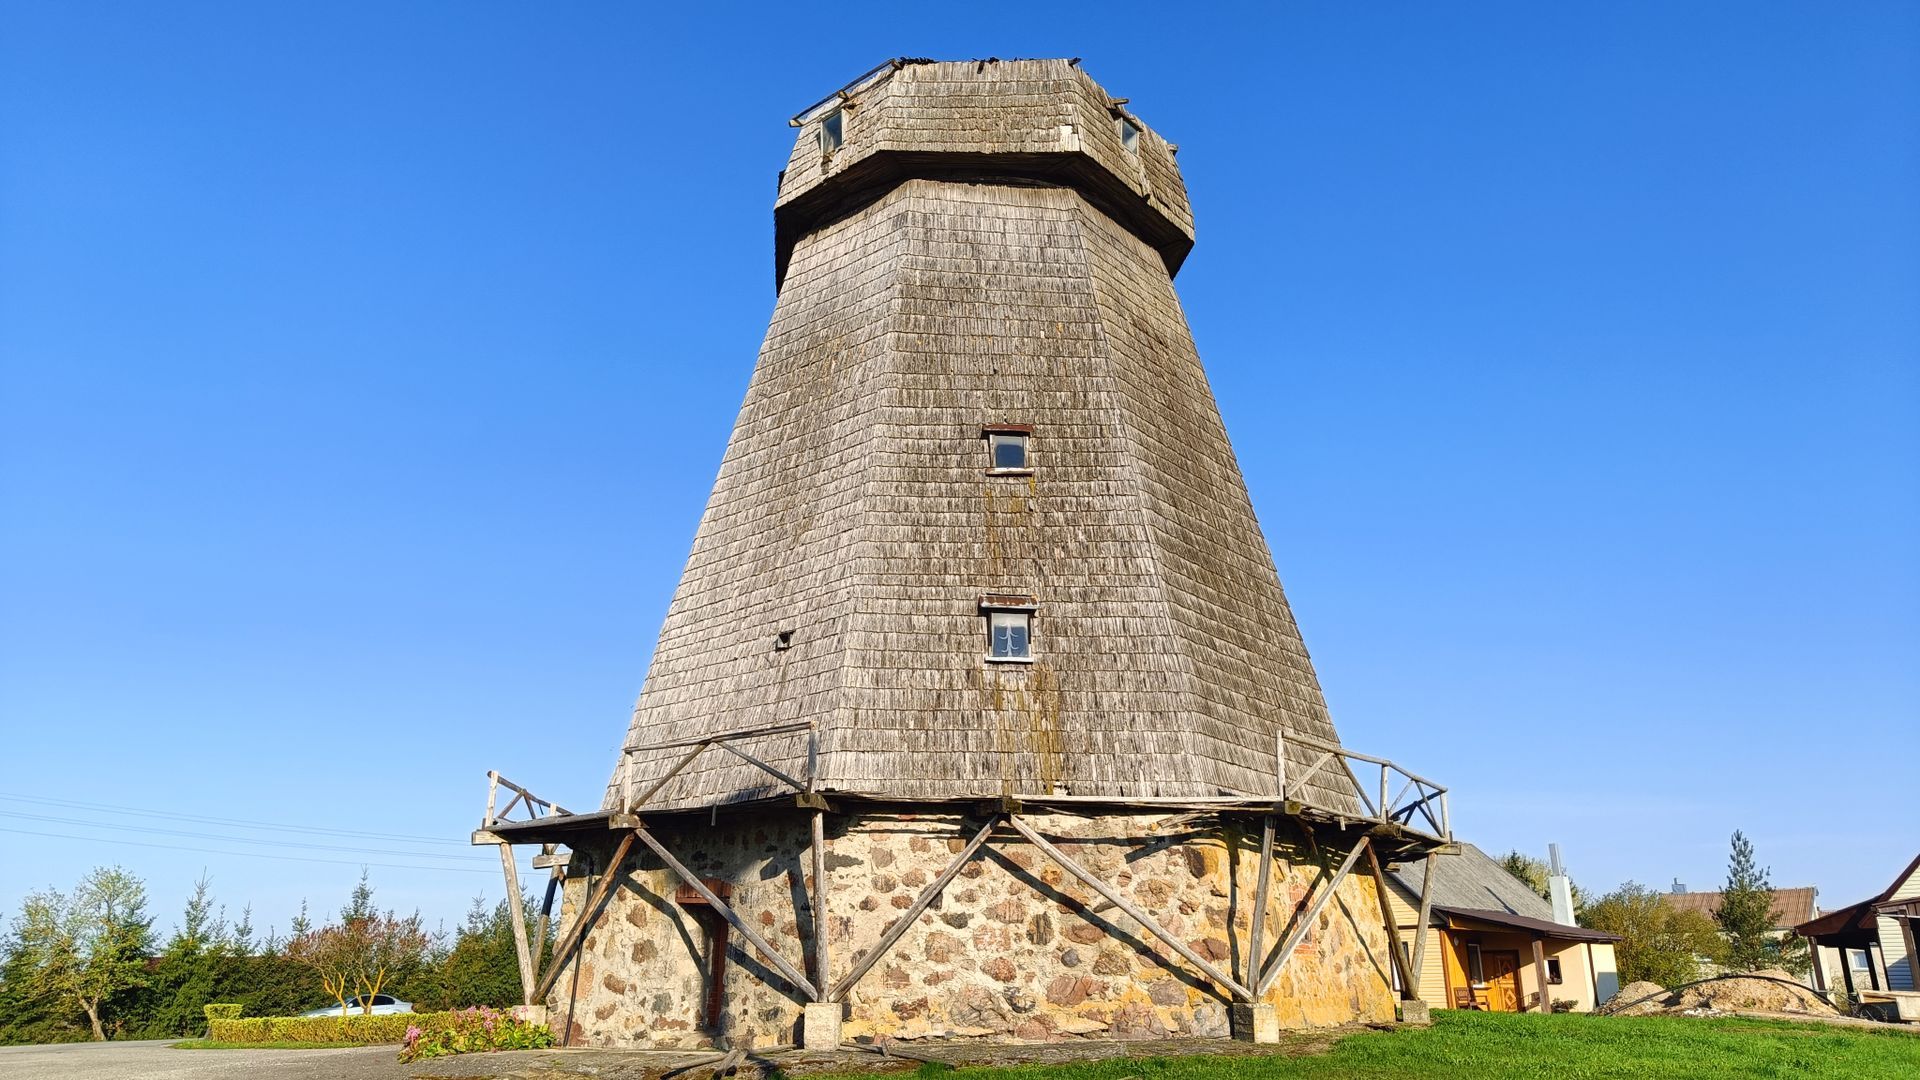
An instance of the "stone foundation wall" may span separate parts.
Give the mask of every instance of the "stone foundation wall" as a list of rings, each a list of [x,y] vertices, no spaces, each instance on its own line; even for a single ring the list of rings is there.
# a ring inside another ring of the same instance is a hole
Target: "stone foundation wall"
[[[1090,1036],[1110,1038],[1216,1037],[1228,1034],[1227,993],[1005,826],[846,998],[845,1037],[972,1036],[1031,1042]],[[569,1046],[706,1046],[716,1034],[762,1046],[794,1041],[803,998],[731,928],[717,1027],[704,1022],[713,938],[698,905],[675,902],[679,881],[639,844],[554,993],[552,1019]],[[1224,827],[1216,816],[1155,814],[1025,815],[1031,825],[1222,969],[1244,981],[1258,859],[1258,827]],[[835,978],[847,972],[980,826],[950,814],[897,815],[828,816],[829,950]],[[812,977],[808,818],[794,809],[706,822],[654,825],[654,834],[698,875],[730,884],[733,906],[795,965]],[[1356,873],[1345,881],[1266,998],[1286,1027],[1392,1020],[1387,938],[1372,880]],[[1282,821],[1264,947],[1271,953],[1315,884],[1344,854],[1337,837],[1323,840],[1316,856],[1304,833]],[[569,925],[593,880],[576,872],[566,885],[562,926]],[[575,857],[598,867],[610,854],[610,845]]]

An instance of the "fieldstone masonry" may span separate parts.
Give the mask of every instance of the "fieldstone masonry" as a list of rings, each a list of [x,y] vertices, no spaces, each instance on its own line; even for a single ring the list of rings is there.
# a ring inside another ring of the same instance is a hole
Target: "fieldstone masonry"
[[[1230,995],[1004,826],[892,949],[846,996],[843,1038],[987,1037],[1017,1041],[1228,1036]],[[706,1023],[712,939],[701,917],[675,901],[679,881],[651,856],[630,857],[616,888],[556,988],[551,1018],[572,1046],[703,1047],[717,1036],[762,1046],[795,1042],[806,1000],[735,935],[729,945],[717,1023]],[[1243,980],[1258,859],[1258,822],[1244,831],[1209,814],[1111,813],[1100,816],[1029,814],[1025,820],[1219,966]],[[966,843],[981,820],[944,813],[829,817],[828,932],[835,979],[846,972]],[[694,873],[730,883],[733,905],[795,964],[812,973],[808,832],[804,815],[789,811],[650,827]],[[1385,930],[1371,881],[1356,875],[1346,880],[1265,998],[1279,1026],[1297,1028],[1394,1019]],[[1339,854],[1283,822],[1267,919],[1267,950],[1273,950]],[[565,921],[572,921],[589,885],[588,875],[577,874],[567,883]]]

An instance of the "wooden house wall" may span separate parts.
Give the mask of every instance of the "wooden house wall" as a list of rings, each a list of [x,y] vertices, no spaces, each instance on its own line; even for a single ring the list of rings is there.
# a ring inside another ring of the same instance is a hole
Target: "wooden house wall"
[[[1920,990],[1920,979],[1916,978],[1916,964],[1920,964],[1920,958],[1911,954],[1908,936],[1900,918],[1884,915],[1876,916],[1877,937],[1880,943],[1888,988],[1895,990]],[[1915,871],[1890,890],[1887,897],[1889,902],[1920,899],[1920,871]]]

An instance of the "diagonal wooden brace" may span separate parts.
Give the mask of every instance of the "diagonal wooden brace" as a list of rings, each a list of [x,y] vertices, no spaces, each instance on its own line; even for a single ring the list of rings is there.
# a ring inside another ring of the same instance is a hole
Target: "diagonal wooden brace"
[[[533,1005],[535,985],[535,959],[531,953],[525,920],[525,910],[518,878],[516,860],[511,843],[500,843],[499,848],[509,905],[510,924],[515,945],[515,953],[523,997],[523,1004]]]
[[[1259,966],[1263,961],[1264,927],[1271,886],[1275,822],[1272,814],[1263,817],[1259,865],[1250,936],[1249,960],[1244,970],[1249,983],[1257,986],[1260,975]]]
[[[1143,928],[1159,939],[1217,983],[1229,989],[1242,1000],[1250,1000],[1254,995],[1248,988],[1199,955],[1196,951],[1161,926],[1135,904],[1088,871],[1016,816],[1008,815],[1008,822],[1031,843],[1064,869],[1124,912]]]
[[[560,972],[581,940],[595,913],[620,878],[621,867],[634,839],[634,832],[628,831],[619,842],[600,880],[594,887],[568,932],[556,946],[550,966],[539,982],[530,999],[536,1004],[546,999]]]
[[[1401,981],[1401,997],[1405,1000],[1412,1000],[1418,996],[1415,978],[1410,969],[1410,961],[1399,935],[1388,893],[1388,889],[1382,868],[1369,836],[1364,847],[1371,875],[1374,881],[1393,966],[1398,971]]]
[[[633,831],[684,883],[698,894],[754,947],[764,954],[772,965],[797,988],[808,995],[809,1000],[818,1000],[819,992],[811,981],[788,961],[729,905],[710,889],[653,836],[643,825]]]
[[[1367,838],[1363,835],[1348,854],[1339,868],[1297,923],[1293,931],[1283,943],[1274,962],[1258,979],[1252,997],[1259,998],[1266,993],[1311,929],[1321,912],[1334,896],[1336,889],[1354,868],[1367,844]]]
[[[849,973],[838,982],[825,1000],[837,1002],[878,962],[914,923],[925,909],[943,890],[985,843],[999,823],[1002,815],[994,814],[965,847],[958,853],[941,874],[926,886],[908,909],[893,922],[880,941],[857,962]]]

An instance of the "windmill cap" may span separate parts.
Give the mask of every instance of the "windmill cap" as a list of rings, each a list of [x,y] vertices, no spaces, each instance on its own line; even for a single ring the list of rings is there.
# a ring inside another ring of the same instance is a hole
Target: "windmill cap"
[[[872,69],[791,119],[798,135],[776,199],[776,281],[782,281],[793,247],[805,233],[869,203],[909,178],[1038,182],[1071,188],[1159,252],[1170,273],[1176,272],[1193,245],[1194,229],[1187,194],[1175,160],[1176,148],[1127,109],[1127,99],[1112,97],[1071,59],[942,61],[896,58]]]

